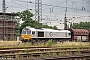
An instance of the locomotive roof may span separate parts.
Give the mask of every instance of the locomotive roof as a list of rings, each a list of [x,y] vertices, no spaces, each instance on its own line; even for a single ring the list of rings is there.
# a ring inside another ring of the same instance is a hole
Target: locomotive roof
[[[71,32],[68,30],[57,30],[44,28],[40,29],[31,28],[30,26],[26,26],[28,27],[24,27],[29,29],[33,31],[34,31],[38,30],[36,31],[44,31],[55,32]]]
[[[55,32],[71,32],[68,30],[60,30],[48,29],[43,29],[44,31]]]

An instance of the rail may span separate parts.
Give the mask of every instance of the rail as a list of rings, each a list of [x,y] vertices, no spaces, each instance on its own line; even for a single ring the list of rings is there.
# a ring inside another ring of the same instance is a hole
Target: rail
[[[31,59],[35,60],[33,59],[38,60],[36,59],[41,60],[48,60],[52,59],[53,60],[53,59],[58,60],[70,60],[68,59],[72,60],[76,60],[74,59],[78,60],[82,59],[80,60],[86,60],[90,59],[89,56],[90,58],[90,47],[77,47],[79,48],[75,47],[66,47],[68,48],[62,47],[55,47],[57,48],[51,47],[24,47],[22,48],[13,48],[15,49],[11,48],[10,49],[8,48],[0,49],[0,59],[3,60],[7,59],[8,60],[33,60]]]
[[[59,51],[63,50],[61,51],[66,50],[76,50],[74,49],[79,50],[90,50],[90,47],[23,47],[19,48],[0,48],[0,54],[12,53],[16,53],[28,51],[29,52],[42,51],[51,51],[51,50],[55,51]]]

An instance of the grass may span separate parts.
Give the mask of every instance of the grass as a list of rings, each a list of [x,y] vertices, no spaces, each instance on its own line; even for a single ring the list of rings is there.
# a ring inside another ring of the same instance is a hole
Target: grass
[[[52,40],[48,40],[45,45],[48,46],[53,46],[53,41]]]
[[[59,41],[56,45],[55,43],[55,46],[64,47],[88,47],[89,46],[89,42],[66,42],[60,43]]]
[[[0,41],[0,47],[6,47],[19,45],[21,42],[22,41]]]
[[[47,44],[41,43],[36,44],[32,45],[31,43],[23,43],[20,41],[0,41],[0,48],[9,47],[13,47],[11,48],[16,47],[24,47],[37,46],[50,46],[55,47],[53,46],[58,47],[89,47],[90,45],[90,43],[88,42],[62,42],[64,43],[61,42],[53,43],[52,40],[50,40],[45,43]]]

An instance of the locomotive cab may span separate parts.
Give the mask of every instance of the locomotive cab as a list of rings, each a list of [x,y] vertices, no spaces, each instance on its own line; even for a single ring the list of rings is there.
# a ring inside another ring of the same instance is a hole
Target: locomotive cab
[[[22,30],[22,34],[21,37],[22,35],[22,40],[31,40],[32,39],[31,30],[27,28],[26,28]]]

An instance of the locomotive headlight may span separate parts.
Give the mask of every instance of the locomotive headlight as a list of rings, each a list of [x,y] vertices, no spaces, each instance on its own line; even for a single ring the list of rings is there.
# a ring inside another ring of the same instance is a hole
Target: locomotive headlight
[[[23,34],[22,37],[23,38],[24,38]]]
[[[21,37],[24,38],[24,36]]]

